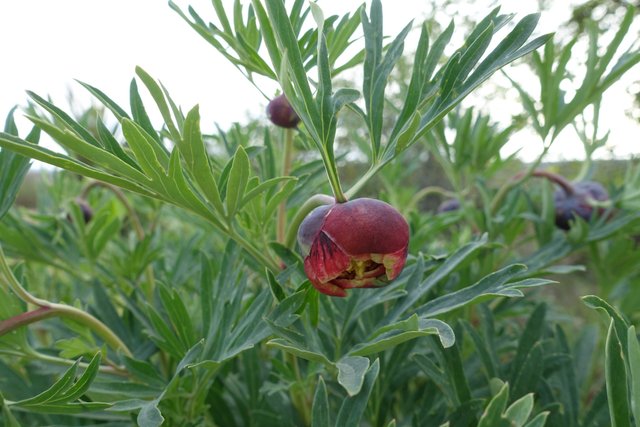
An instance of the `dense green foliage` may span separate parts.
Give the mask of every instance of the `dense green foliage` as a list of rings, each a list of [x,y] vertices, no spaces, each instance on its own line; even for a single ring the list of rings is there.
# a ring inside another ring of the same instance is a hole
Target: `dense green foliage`
[[[539,177],[545,154],[564,128],[590,116],[591,132],[581,132],[587,159],[577,173],[577,180],[593,179],[598,165],[592,154],[603,145],[597,119],[602,94],[640,61],[640,50],[621,51],[636,13],[630,7],[606,43],[596,22],[566,44],[535,32],[539,15],[524,16],[517,22],[495,9],[475,24],[457,50],[448,51],[455,29],[453,22],[435,35],[427,23],[408,27],[395,37],[384,38],[382,4],[377,0],[349,15],[325,17],[316,3],[257,0],[225,10],[220,0],[212,1],[217,24],[207,23],[196,11],[169,4],[189,25],[258,87],[261,78],[276,80],[301,120],[298,129],[279,129],[262,120],[208,135],[202,133],[198,106],[183,111],[164,86],[139,67],[130,87],[130,106],[121,107],[95,85],[81,82],[101,106],[77,118],[34,92],[26,115],[35,127],[23,139],[10,114],[0,138],[0,421],[3,425],[208,426],[411,426],[550,427],[640,426],[640,346],[635,328],[640,319],[640,166],[629,160],[623,180],[604,182],[611,200],[597,201],[593,217],[574,219],[568,232],[555,227],[553,184]],[[343,299],[320,294],[308,282],[294,237],[303,218],[331,194],[339,202],[365,194],[390,202],[405,216],[410,228],[409,256],[401,276],[383,288],[351,290]],[[541,93],[513,79],[528,118],[501,129],[486,112],[465,108],[462,101],[496,72],[523,56],[528,58]],[[529,165],[500,152],[522,126],[529,126],[542,140],[542,155]],[[12,205],[28,168],[28,157],[63,169],[40,173],[35,207]],[[561,88],[580,37],[589,39],[584,76],[573,78],[580,90],[568,97]],[[424,208],[423,199],[434,197],[459,199],[459,208],[439,213]],[[447,184],[422,186],[416,176],[437,163]],[[42,131],[66,151],[62,155],[38,144]],[[414,30],[419,32],[418,46],[409,55],[404,52],[405,37]],[[362,81],[342,80],[345,70],[361,69]],[[157,128],[148,116],[156,108],[164,122]],[[148,92],[154,102],[144,105],[140,90]]]

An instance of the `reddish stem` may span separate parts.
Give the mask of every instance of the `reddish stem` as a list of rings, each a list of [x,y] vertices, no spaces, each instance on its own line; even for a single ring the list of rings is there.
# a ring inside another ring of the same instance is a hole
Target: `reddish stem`
[[[565,178],[560,175],[548,171],[542,170],[534,170],[531,174],[531,176],[540,177],[544,178],[554,183],[560,187],[564,191],[567,196],[571,196],[575,193],[575,189],[572,183]],[[525,173],[519,173],[513,178],[516,180],[520,179]]]
[[[50,317],[55,316],[56,311],[46,305],[35,310],[23,313],[20,314],[7,319],[0,322],[0,336],[4,335],[18,328],[38,321]]]

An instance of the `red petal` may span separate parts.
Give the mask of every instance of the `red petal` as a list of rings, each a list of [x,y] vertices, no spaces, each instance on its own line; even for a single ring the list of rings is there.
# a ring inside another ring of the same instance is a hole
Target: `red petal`
[[[403,269],[406,260],[408,248],[406,247],[394,253],[384,254],[371,254],[371,259],[375,262],[384,265],[386,274],[388,280],[393,280],[400,274]]]
[[[350,259],[322,230],[313,242],[309,254],[305,259],[304,264],[305,272],[310,280],[314,285],[325,284],[336,278],[348,269],[350,265]]]

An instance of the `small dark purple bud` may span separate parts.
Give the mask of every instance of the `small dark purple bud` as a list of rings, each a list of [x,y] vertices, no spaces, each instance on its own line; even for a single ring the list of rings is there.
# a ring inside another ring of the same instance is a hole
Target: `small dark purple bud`
[[[80,198],[76,198],[75,202],[81,211],[84,223],[86,224],[92,220],[93,216],[93,211],[89,205],[84,199]],[[72,222],[72,216],[68,213],[66,217],[68,221]]]
[[[267,115],[271,122],[280,127],[287,128],[294,128],[299,124],[300,119],[288,101],[284,94],[283,94],[270,101],[267,107]]]
[[[83,215],[84,222],[87,223],[91,221],[93,217],[93,212],[89,205],[85,202],[83,201],[79,204]]]
[[[459,200],[455,198],[451,198],[444,201],[439,205],[437,209],[437,213],[441,213],[454,211],[459,210],[461,205],[460,204]]]

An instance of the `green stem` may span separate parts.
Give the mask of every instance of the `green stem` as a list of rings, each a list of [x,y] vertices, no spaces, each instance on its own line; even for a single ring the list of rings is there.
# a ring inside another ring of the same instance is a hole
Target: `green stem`
[[[296,383],[289,392],[294,406],[302,418],[304,427],[311,425],[311,416],[304,390],[304,385],[297,358],[295,355],[285,352],[285,358],[293,368],[294,374],[296,378]]]
[[[444,188],[437,186],[428,186],[423,188],[414,195],[409,203],[409,207],[415,207],[420,200],[425,197],[431,194],[439,194],[451,198],[456,198],[459,196],[455,193],[444,189]]]
[[[348,197],[343,191],[340,182],[335,161],[331,162],[326,158],[323,158],[325,165],[325,167],[334,196],[336,203],[343,203],[347,201]]]
[[[115,350],[121,350],[127,357],[133,357],[133,355],[126,345],[107,325],[88,313],[75,307],[63,304],[51,303],[49,307],[53,310],[56,311],[58,316],[67,318],[91,329]]]
[[[380,163],[373,163],[370,167],[361,177],[345,194],[348,199],[352,198],[356,194],[360,191],[369,180],[387,163],[382,162]]]
[[[20,284],[9,267],[5,257],[1,245],[0,248],[0,278],[4,278],[8,284],[0,283],[0,285],[6,291],[10,290],[24,302],[39,306],[48,306],[49,301],[37,298],[24,289]]]
[[[263,253],[260,252],[243,237],[239,234],[230,226],[228,232],[229,237],[236,241],[242,248],[250,254],[253,258],[267,267],[273,272],[279,271],[279,268],[276,262]]]
[[[302,205],[293,218],[290,224],[284,241],[284,245],[291,250],[295,245],[298,229],[301,223],[308,215],[311,211],[320,206],[332,204],[336,202],[335,198],[322,194],[318,194],[311,197]]]
[[[49,363],[65,366],[69,366],[74,365],[75,361],[63,358],[48,355],[29,349],[26,353],[27,358],[38,360]],[[130,375],[126,370],[118,366],[112,365],[99,365],[98,371],[107,374],[115,375],[128,378]],[[81,369],[85,369],[90,365],[85,362],[79,362],[78,365]]]
[[[288,129],[284,130],[285,136],[282,170],[282,176],[287,176],[290,174],[293,155],[293,139],[294,133],[293,129]],[[286,227],[286,205],[287,201],[285,198],[280,204],[278,209],[277,228],[277,242],[283,243],[285,239]]]

